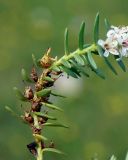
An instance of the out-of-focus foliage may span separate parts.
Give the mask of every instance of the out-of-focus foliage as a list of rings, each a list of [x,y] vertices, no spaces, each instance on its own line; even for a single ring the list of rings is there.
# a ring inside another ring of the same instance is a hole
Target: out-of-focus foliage
[[[99,11],[101,16],[101,37],[104,37],[105,33],[103,18],[106,17],[110,20],[113,25],[127,24],[127,17],[128,13],[127,6],[127,0],[117,0],[109,1],[99,0],[95,1],[91,0],[67,0],[63,1],[59,0],[50,1],[36,0],[0,0],[0,76],[1,74],[0,83],[1,94],[0,99],[0,157],[4,160],[15,160],[32,159],[31,154],[28,153],[25,145],[32,139],[31,132],[27,127],[4,110],[5,105],[13,106],[20,115],[22,108],[26,108],[27,106],[17,101],[12,90],[13,86],[18,86],[19,88],[24,85],[21,80],[20,73],[21,68],[25,68],[30,69],[32,65],[31,54],[33,53],[39,58],[49,46],[52,47],[52,54],[59,57],[64,54],[63,43],[63,35],[65,27],[68,27],[70,31],[70,50],[76,49],[78,38],[77,37],[80,25],[82,20],[86,21],[86,41],[92,42],[92,33],[95,14]],[[48,138],[51,137],[55,142],[56,146],[67,153],[68,157],[59,156],[51,153],[45,155],[45,159],[60,159],[73,160],[89,159],[97,156],[101,159],[107,159],[110,155],[115,154],[119,159],[123,158],[128,148],[128,142],[127,138],[128,132],[127,124],[128,116],[128,111],[127,104],[128,100],[127,96],[128,90],[127,81],[128,77],[127,72],[123,73],[116,63],[113,62],[118,72],[118,77],[111,73],[104,63],[98,59],[99,63],[106,73],[108,78],[105,81],[92,74],[91,78],[80,80],[78,85],[82,88],[78,89],[75,85],[78,83],[74,83],[77,91],[73,89],[74,95],[71,94],[70,85],[68,85],[67,90],[70,90],[70,96],[66,99],[57,101],[58,105],[62,106],[65,111],[60,117],[63,121],[69,123],[70,129],[53,129],[51,128],[44,131]],[[125,65],[127,66],[127,60],[125,60]],[[65,86],[64,88],[65,94],[66,94]],[[63,88],[59,90],[63,92]]]

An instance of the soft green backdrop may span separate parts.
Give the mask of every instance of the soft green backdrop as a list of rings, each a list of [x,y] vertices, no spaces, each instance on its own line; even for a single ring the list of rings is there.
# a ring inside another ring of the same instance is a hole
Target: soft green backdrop
[[[60,57],[63,53],[63,33],[66,26],[69,27],[70,33],[70,46],[71,50],[76,49],[77,45],[77,37],[81,21],[85,20],[87,24],[86,40],[90,43],[92,35],[92,27],[95,15],[99,11],[101,15],[101,35],[104,36],[104,29],[103,18],[105,17],[109,18],[113,25],[118,25],[122,24],[127,25],[128,7],[128,0],[46,0],[0,0],[0,94],[0,160],[28,160],[33,159],[31,155],[26,148],[26,144],[32,141],[31,130],[4,110],[4,106],[7,105],[12,106],[16,112],[20,113],[22,109],[20,103],[16,98],[12,90],[13,86],[23,87],[20,75],[20,71],[22,67],[30,69],[32,65],[31,54],[34,53],[39,57],[43,54],[46,49],[50,46],[52,47],[52,54]],[[64,108],[65,113],[61,115],[57,114],[63,122],[64,121],[70,125],[70,130],[50,128],[44,131],[45,135],[55,141],[55,145],[60,149],[66,152],[69,156],[65,157],[50,153],[45,155],[45,160],[86,160],[90,159],[96,155],[101,159],[108,159],[110,155],[115,154],[119,159],[123,159],[128,149],[128,73],[123,73],[116,63],[114,64],[118,71],[119,76],[115,76],[108,69],[105,64],[98,60],[98,62],[102,67],[107,75],[107,79],[105,81],[97,77],[93,73],[90,79],[83,78],[82,86],[83,89],[72,98],[72,96],[64,100],[56,101],[59,104]],[[126,67],[128,62],[126,59]]]

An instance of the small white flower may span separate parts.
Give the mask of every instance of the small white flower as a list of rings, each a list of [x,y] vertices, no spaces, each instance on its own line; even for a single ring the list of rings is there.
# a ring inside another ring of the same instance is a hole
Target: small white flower
[[[98,41],[98,43],[104,50],[104,56],[107,57],[109,56],[109,52],[110,53],[114,55],[120,55],[121,57],[123,56],[128,57],[128,26],[124,27],[126,26],[121,27],[111,26],[111,28],[107,33],[107,39],[105,41],[101,40]]]
[[[101,40],[98,41],[98,44],[105,50],[104,55],[106,57],[110,56],[109,55],[109,53],[113,54],[114,55],[119,55],[119,53],[117,49],[118,43],[118,42],[109,38],[105,41]]]

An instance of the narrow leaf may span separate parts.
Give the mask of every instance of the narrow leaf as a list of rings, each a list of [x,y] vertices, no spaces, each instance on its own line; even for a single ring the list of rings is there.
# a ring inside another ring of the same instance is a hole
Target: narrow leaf
[[[110,31],[111,26],[108,20],[106,19],[104,20],[106,29],[107,33],[109,29]]]
[[[33,134],[34,137],[40,141],[40,140],[44,140],[46,141],[49,140],[45,137],[41,135],[37,134]]]
[[[40,113],[42,112],[34,112],[34,114],[38,116],[45,117],[52,120],[56,120],[56,118],[48,115],[49,114]]]
[[[32,59],[35,66],[38,67],[37,61],[34,54],[32,54]]]
[[[22,69],[21,72],[22,78],[23,80],[28,82],[32,82],[32,81],[29,77],[26,71],[24,70],[26,69]]]
[[[70,76],[74,78],[78,78],[78,76],[72,71],[66,67],[64,66],[60,66],[61,71],[65,72],[66,73]]]
[[[79,77],[81,77],[80,72],[81,71],[77,71],[79,70],[75,67],[72,67],[71,70],[72,71]]]
[[[103,54],[103,50],[99,45],[98,47],[98,51],[99,55],[101,55],[104,59],[105,62],[113,73],[116,75],[117,75],[117,72],[113,66],[110,62],[106,56],[105,58]]]
[[[66,27],[64,35],[64,46],[65,54],[67,55],[69,52],[68,37],[69,33],[68,35],[68,29]]]
[[[79,65],[84,66],[85,64],[83,59],[80,55],[76,54],[75,54],[74,58],[78,64],[81,64]]]
[[[97,45],[97,43],[99,39],[99,13],[97,13],[94,24],[94,41]]]
[[[53,152],[59,154],[64,154],[62,155],[66,154],[61,151],[57,149],[53,148],[45,148],[41,151],[46,152]]]
[[[52,66],[52,70],[56,72],[60,72],[60,68],[56,66]]]
[[[54,82],[54,79],[50,78],[52,77],[47,76],[43,78],[45,80],[50,82]]]
[[[84,34],[85,26],[85,22],[82,22],[80,29],[79,36],[79,49],[82,50],[84,45]]]
[[[118,75],[117,71],[115,69],[106,57],[104,57],[104,59],[106,63],[111,70],[115,75]]]
[[[89,77],[89,74],[85,72],[84,68],[79,66],[78,65],[74,60],[70,60],[70,61],[75,68],[84,75],[88,77]]]
[[[57,123],[44,123],[43,126],[49,126],[56,127],[60,127],[69,128],[69,127],[63,124]]]
[[[103,79],[105,79],[105,74],[104,76],[103,72],[99,69],[94,70],[96,69],[92,70],[100,77]]]
[[[116,60],[121,69],[125,72],[126,72],[126,68],[123,62],[120,57],[116,56],[113,57],[116,59]]]
[[[19,119],[19,117],[9,106],[5,106],[5,109],[9,112],[14,116],[18,117]]]
[[[116,158],[113,154],[110,159],[111,160],[116,160]]]
[[[84,44],[83,48],[87,48],[88,47],[92,45],[90,44]]]
[[[128,160],[128,151],[125,158],[125,160]]]
[[[51,91],[51,89],[43,89],[40,91],[36,92],[36,95],[39,97],[45,97],[50,95]]]
[[[60,94],[53,92],[51,92],[51,95],[59,97],[66,98],[66,97]]]
[[[96,71],[97,67],[97,66],[92,56],[91,52],[89,52],[88,51],[87,56],[88,61],[92,68],[94,68]]]
[[[69,60],[62,59],[61,62],[65,67],[70,68],[71,68],[71,64],[67,61]]]
[[[45,106],[54,110],[63,111],[62,109],[52,104],[47,103],[43,103],[44,106],[45,104]]]
[[[18,98],[22,101],[27,101],[27,100],[21,92],[17,87],[14,87],[13,89],[15,93],[17,98]]]
[[[24,120],[16,113],[8,106],[5,106],[6,112],[7,110],[10,114],[11,112],[11,115],[15,117],[19,120],[23,120],[22,121]]]

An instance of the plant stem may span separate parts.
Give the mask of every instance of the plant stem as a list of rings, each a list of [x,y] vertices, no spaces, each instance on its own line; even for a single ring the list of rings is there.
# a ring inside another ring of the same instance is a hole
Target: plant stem
[[[92,45],[86,48],[82,49],[83,50],[78,49],[68,55],[65,55],[58,60],[59,61],[54,62],[52,66],[49,68],[53,69],[51,68],[55,66],[59,66],[63,63],[60,62],[64,59],[67,60],[71,59],[76,55],[74,54],[84,55],[90,51],[97,51],[97,47],[96,44],[92,44]]]
[[[37,144],[37,155],[36,159],[39,160],[43,160],[42,146],[42,141],[36,137],[35,136],[35,140]],[[34,120],[34,126],[38,129],[40,129],[39,122],[38,124],[38,119],[37,115],[34,114],[33,116]]]
[[[41,142],[38,142],[37,153],[37,160],[43,160],[43,155],[42,151]]]

